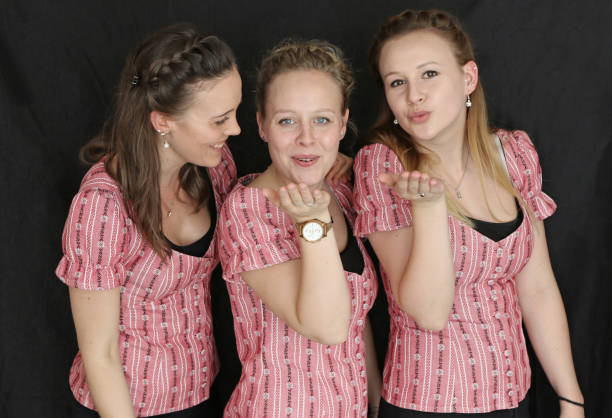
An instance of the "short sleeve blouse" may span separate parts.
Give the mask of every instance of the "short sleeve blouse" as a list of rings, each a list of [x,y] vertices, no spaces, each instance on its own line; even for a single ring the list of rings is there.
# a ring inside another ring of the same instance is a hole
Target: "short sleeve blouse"
[[[532,250],[534,229],[525,210],[522,206],[524,219],[518,229],[499,242],[493,241],[451,216],[448,220],[456,277],[455,300],[447,326],[439,332],[421,329],[411,317],[402,311],[391,295],[389,280],[383,270],[382,275],[388,300],[390,319],[390,341],[383,374],[383,396],[386,401],[403,408],[431,412],[475,413],[516,407],[524,397],[530,385],[530,372],[514,278],[529,260]],[[355,181],[354,196],[358,213],[355,232],[358,236],[366,236],[376,231],[389,231],[412,226],[411,202],[400,198],[377,178],[380,173],[399,173],[404,169],[395,153],[383,144],[372,144],[361,149],[355,159]],[[539,221],[549,216],[557,209],[553,200],[542,191],[541,169],[535,148],[525,132],[500,130],[495,132],[501,141],[512,183]]]
[[[219,262],[215,242],[217,231],[213,235],[213,243],[203,257],[194,257],[174,251],[165,264],[146,242],[128,215],[118,184],[111,178],[100,160],[87,172],[71,205],[62,238],[63,256],[56,270],[57,277],[68,286],[88,290],[102,290],[120,287],[119,345],[121,363],[138,417],[157,415],[189,408],[209,398],[209,389],[218,370],[218,358],[213,339],[209,286],[211,273]],[[217,167],[209,169],[217,211],[235,183],[236,168],[227,144],[222,151],[222,161]],[[95,408],[87,384],[82,357],[78,352],[70,371],[69,384],[77,401],[90,408]]]
[[[242,365],[242,376],[225,409],[225,416],[262,417],[288,417],[327,416],[354,417],[367,412],[367,396],[365,354],[363,332],[367,314],[375,298],[377,287],[375,271],[362,243],[357,241],[366,266],[361,273],[344,272],[351,293],[352,305],[348,338],[343,344],[330,346],[315,342],[297,333],[267,308],[258,296],[242,279],[240,273],[282,263],[301,257],[297,233],[290,217],[270,203],[259,189],[246,186],[254,176],[248,176],[240,181],[228,198],[220,215],[222,230],[219,243],[222,264],[232,307],[238,352]],[[356,215],[352,207],[352,194],[349,185],[341,184],[332,190],[351,225]]]

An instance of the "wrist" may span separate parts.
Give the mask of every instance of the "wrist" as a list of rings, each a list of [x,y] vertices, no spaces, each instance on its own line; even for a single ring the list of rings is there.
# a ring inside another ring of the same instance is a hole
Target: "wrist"
[[[584,408],[584,399],[582,395],[579,396],[577,395],[573,397],[567,397],[559,395],[557,395],[560,405],[561,409],[568,408]]]
[[[292,217],[294,224],[302,223],[313,219],[317,219],[323,222],[327,223],[331,222],[331,216],[329,212],[330,211],[326,209],[325,211],[307,215],[296,216]]]
[[[413,217],[418,218],[436,218],[441,217],[446,218],[448,213],[445,199],[442,199],[438,201],[423,201],[416,203],[412,200],[412,211]]]

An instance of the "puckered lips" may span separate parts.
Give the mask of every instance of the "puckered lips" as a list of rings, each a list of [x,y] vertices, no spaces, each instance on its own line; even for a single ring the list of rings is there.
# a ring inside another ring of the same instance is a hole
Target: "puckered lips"
[[[411,123],[418,124],[423,123],[427,121],[429,117],[431,112],[425,111],[416,111],[418,112],[413,112],[408,115],[408,118]]]
[[[317,163],[317,162],[320,157],[316,155],[308,154],[298,154],[300,155],[295,155],[291,157],[294,162],[298,165],[302,167],[310,167]]]

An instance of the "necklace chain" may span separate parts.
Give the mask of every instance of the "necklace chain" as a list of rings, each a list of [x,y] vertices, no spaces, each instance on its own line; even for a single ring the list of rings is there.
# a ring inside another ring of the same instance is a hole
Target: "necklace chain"
[[[459,189],[466,174],[467,170],[468,158],[468,154],[466,153],[465,161],[464,164],[463,168],[463,172],[456,186],[451,186],[454,190],[457,197],[457,199],[462,200],[462,195]]]

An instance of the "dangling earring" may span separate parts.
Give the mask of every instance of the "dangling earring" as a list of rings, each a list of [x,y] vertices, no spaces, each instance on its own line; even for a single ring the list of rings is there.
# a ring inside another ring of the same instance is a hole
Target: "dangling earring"
[[[162,132],[161,130],[157,129],[156,128],[156,132],[160,134],[160,136],[164,137],[169,132]],[[164,140],[163,144],[163,148],[168,149],[170,146],[167,140]]]
[[[397,119],[394,119],[393,122],[394,125],[398,125],[399,123]]]
[[[470,108],[472,105],[471,99],[469,93],[467,96],[466,102],[465,104],[467,108]]]

